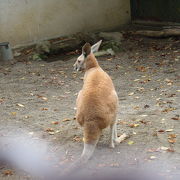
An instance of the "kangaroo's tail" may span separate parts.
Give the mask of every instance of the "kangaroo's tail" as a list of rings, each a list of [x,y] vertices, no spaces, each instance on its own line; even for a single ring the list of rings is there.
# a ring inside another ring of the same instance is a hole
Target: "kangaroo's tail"
[[[80,158],[77,160],[69,167],[63,171],[62,176],[68,176],[75,172],[77,170],[81,169],[87,162],[92,156],[96,147],[96,144],[88,144],[84,143],[84,148]]]

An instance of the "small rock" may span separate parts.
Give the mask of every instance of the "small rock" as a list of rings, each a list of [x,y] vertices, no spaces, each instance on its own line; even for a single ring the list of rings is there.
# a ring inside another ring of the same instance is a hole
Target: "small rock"
[[[40,54],[49,53],[50,51],[50,47],[51,45],[49,41],[41,41],[43,42],[39,42],[36,46],[36,50],[38,54]]]
[[[112,40],[113,40],[117,42],[119,42],[123,40],[123,34],[119,32],[101,32],[100,34],[99,32],[99,37],[103,38],[105,40],[109,40],[107,41]]]
[[[16,51],[14,53],[14,57],[17,57],[21,55],[21,53]]]
[[[112,56],[116,54],[115,53],[110,47],[110,49],[98,51],[98,52],[95,53],[94,52],[95,56],[99,57],[97,56],[110,55]]]
[[[103,42],[102,46],[102,50],[106,50],[111,49],[116,52],[118,52],[122,49],[120,40],[119,42],[114,40],[109,40],[111,41],[107,41]]]
[[[34,55],[33,53],[32,60],[37,61],[41,61],[42,59],[40,54],[36,53]]]

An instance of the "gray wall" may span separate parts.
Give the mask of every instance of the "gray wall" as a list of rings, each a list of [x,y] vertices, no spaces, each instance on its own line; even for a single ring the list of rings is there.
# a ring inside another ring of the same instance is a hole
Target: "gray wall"
[[[0,0],[0,42],[5,41],[9,41],[13,46],[31,44],[29,43],[34,43],[40,40],[71,34],[76,32],[85,31],[89,31],[108,30],[113,29],[119,27],[120,25],[128,23],[130,20],[130,4],[129,0]]]

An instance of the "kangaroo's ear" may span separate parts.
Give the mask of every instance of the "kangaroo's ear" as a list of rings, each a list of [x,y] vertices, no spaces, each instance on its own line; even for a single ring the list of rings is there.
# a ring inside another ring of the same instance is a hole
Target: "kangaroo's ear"
[[[102,40],[99,41],[91,47],[91,52],[94,53],[98,51],[100,46],[102,42]]]
[[[85,43],[85,44],[82,48],[82,52],[85,57],[87,57],[91,52],[91,47],[90,43]]]

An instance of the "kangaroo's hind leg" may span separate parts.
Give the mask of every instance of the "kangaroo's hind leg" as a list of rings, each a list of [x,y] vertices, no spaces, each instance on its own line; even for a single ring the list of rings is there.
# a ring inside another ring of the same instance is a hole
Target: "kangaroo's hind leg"
[[[120,143],[127,138],[127,136],[124,132],[120,137],[118,137],[117,132],[117,123],[115,120],[114,127],[115,125],[114,130],[114,142],[116,143]]]
[[[110,147],[113,148],[115,147],[115,143],[117,138],[117,122],[116,115],[113,115],[113,119],[112,117],[113,120],[111,125],[110,123]]]
[[[114,142],[115,134],[115,123],[114,123],[110,125],[110,145],[108,145],[112,148],[116,147],[115,146]]]
[[[125,139],[127,138],[127,135],[125,133],[123,134],[119,137],[118,138],[117,131],[117,121],[115,120],[113,124],[110,125],[110,147],[113,148],[115,147],[115,144],[119,144],[120,143]]]

